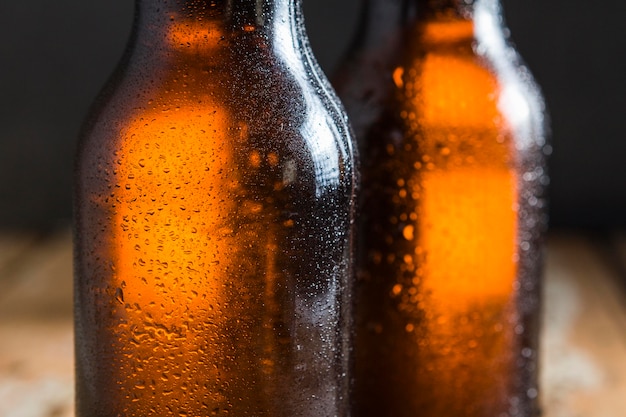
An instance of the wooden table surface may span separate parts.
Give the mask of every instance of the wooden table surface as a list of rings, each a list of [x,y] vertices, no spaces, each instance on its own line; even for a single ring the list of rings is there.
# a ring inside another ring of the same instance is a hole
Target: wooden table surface
[[[626,279],[626,236],[599,239],[573,234],[562,233],[550,235],[546,270],[541,355],[541,396],[545,417],[622,417],[626,415]],[[73,417],[72,257],[70,231],[63,230],[46,236],[19,234],[0,234],[0,417]]]

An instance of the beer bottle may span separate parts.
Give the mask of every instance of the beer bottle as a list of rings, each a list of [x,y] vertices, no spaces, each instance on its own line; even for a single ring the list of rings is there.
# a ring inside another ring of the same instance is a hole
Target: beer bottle
[[[367,0],[361,33],[336,77],[336,86],[351,119],[360,148],[362,169],[362,199],[358,233],[357,282],[355,286],[354,417],[495,417],[534,416],[537,412],[537,348],[541,258],[541,233],[545,226],[544,191],[547,181],[543,156],[551,151],[546,142],[543,100],[527,69],[507,40],[497,0]]]
[[[126,54],[88,119],[78,150],[75,192],[75,284],[77,416],[116,416],[346,416],[346,406],[352,222],[355,181],[353,145],[345,114],[311,54],[305,34],[300,0],[137,0],[134,30]]]

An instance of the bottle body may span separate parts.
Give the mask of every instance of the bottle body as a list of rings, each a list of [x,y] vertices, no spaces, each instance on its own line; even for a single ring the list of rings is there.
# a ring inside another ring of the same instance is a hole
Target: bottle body
[[[280,20],[283,12],[297,30],[294,5],[279,1],[267,10],[246,14],[246,2],[228,1],[220,12],[220,2],[207,2],[208,14],[191,20],[185,15],[192,7],[165,14],[162,23],[169,29],[159,42],[146,41],[133,51],[99,109],[94,112],[80,146],[77,168],[76,205],[76,299],[77,415],[205,415],[272,416],[345,415],[350,261],[350,230],[354,184],[353,156],[348,130],[328,86],[305,73],[317,73],[317,66],[298,49],[277,52],[288,39],[272,40],[261,23]],[[163,60],[158,64],[146,65],[148,59]],[[301,67],[292,68],[296,58]],[[303,33],[290,34],[297,40]],[[223,24],[230,17],[235,24]]]
[[[541,259],[541,231],[545,228],[543,189],[547,182],[544,159],[545,137],[542,100],[531,79],[502,35],[495,2],[478,2],[469,8],[428,9],[428,1],[403,2],[415,7],[415,15],[407,15],[412,9],[404,8],[383,35],[364,43],[350,57],[335,85],[347,108],[359,142],[362,165],[362,198],[358,233],[357,280],[355,289],[354,416],[532,416],[537,414],[537,346]]]

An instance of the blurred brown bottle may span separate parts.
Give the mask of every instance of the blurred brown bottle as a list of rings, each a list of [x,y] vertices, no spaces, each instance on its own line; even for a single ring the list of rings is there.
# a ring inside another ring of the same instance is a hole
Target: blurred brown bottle
[[[345,416],[347,412],[347,340],[350,312],[351,229],[355,182],[353,147],[345,116],[331,88],[312,57],[304,31],[300,0],[137,0],[135,28],[125,58],[93,109],[80,144],[76,175],[75,283],[77,416],[115,416]]]
[[[544,157],[551,149],[546,143],[543,100],[530,75],[507,40],[497,0],[367,0],[360,35],[334,81],[355,129],[362,160],[362,191],[355,298],[356,327],[353,417],[496,417],[533,416],[537,414],[537,348],[541,263],[541,233],[545,229],[544,188],[547,184]]]

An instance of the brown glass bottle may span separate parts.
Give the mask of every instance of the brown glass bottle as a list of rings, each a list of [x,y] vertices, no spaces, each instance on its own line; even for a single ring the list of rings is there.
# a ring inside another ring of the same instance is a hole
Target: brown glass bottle
[[[299,0],[137,0],[135,27],[126,56],[93,110],[80,143],[76,173],[75,280],[77,416],[346,416],[346,407],[351,251],[351,228],[355,181],[353,147],[343,110],[311,55],[304,31]]]
[[[543,101],[533,80],[504,36],[499,5],[495,0],[464,1],[446,0],[366,0],[365,15],[359,36],[334,83],[347,109],[359,143],[362,165],[362,196],[358,234],[357,279],[355,290],[355,356],[353,417],[493,417],[534,416],[537,412],[537,346],[541,259],[541,232],[545,227],[544,204],[546,138]]]

